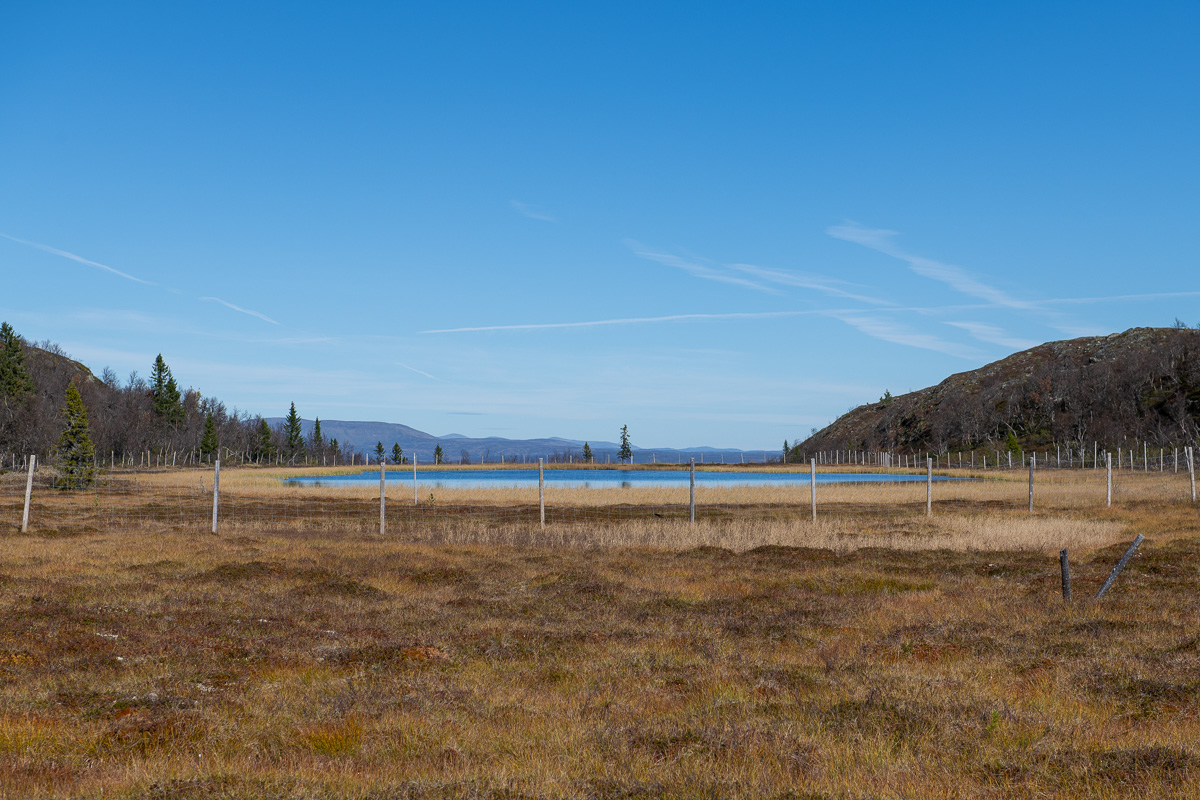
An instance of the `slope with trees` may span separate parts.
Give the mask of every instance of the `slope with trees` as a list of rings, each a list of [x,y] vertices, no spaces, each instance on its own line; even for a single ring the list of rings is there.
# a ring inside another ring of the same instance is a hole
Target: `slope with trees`
[[[1046,343],[969,372],[953,375],[936,386],[894,397],[887,391],[878,402],[857,407],[791,450],[797,457],[820,450],[859,449],[961,450],[1044,446],[1059,443],[1090,450],[1092,441],[1111,444],[1135,438],[1162,447],[1200,440],[1200,330],[1177,328],[1135,328],[1119,334]]]

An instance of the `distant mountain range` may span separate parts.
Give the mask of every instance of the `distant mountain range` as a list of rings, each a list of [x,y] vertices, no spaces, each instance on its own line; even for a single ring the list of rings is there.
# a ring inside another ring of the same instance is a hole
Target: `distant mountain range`
[[[407,457],[416,454],[421,463],[432,462],[435,446],[442,445],[445,462],[462,462],[464,451],[471,463],[487,463],[517,459],[534,462],[538,457],[550,460],[562,460],[569,456],[579,460],[584,441],[556,437],[529,439],[510,439],[498,437],[474,438],[455,433],[436,436],[402,424],[367,421],[347,421],[321,419],[322,436],[328,439],[336,438],[341,447],[371,453],[379,441],[390,454],[393,444],[399,444]],[[685,463],[693,457],[698,461],[734,463],[764,460],[779,455],[773,451],[747,451],[701,446],[681,449],[669,448],[643,448],[634,445],[635,463],[650,462]],[[588,441],[597,462],[614,461],[620,445],[613,441]],[[311,435],[313,420],[302,420],[302,429],[306,437]],[[272,417],[266,419],[272,428],[283,423],[283,417]]]

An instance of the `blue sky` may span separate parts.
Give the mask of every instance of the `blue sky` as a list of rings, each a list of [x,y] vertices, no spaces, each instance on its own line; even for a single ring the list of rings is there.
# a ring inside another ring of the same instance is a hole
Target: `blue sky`
[[[636,445],[774,448],[883,393],[918,389],[1039,342],[1200,319],[1200,55],[1198,3],[756,3],[437,3],[31,3],[0,9],[0,315],[31,340],[52,339],[93,368],[145,374],[160,351],[181,382],[248,412],[281,416],[293,400],[304,417],[396,421],[435,433],[613,440],[627,423]]]

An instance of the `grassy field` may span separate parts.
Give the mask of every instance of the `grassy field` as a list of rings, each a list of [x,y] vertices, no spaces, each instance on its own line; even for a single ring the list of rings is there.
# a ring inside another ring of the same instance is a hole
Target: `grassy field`
[[[385,537],[304,517],[293,530],[242,524],[217,537],[170,523],[97,530],[42,527],[27,535],[6,532],[0,545],[0,794],[4,797],[295,798],[740,797],[853,798],[1200,797],[1200,560],[1200,509],[1186,502],[1186,477],[1128,476],[1119,504],[1103,507],[1103,477],[1064,473],[1040,492],[1041,511],[1026,513],[1021,476],[976,484],[929,519],[890,496],[865,503],[894,513],[833,513],[814,524],[801,516],[702,520],[698,525],[642,518],[551,525],[545,533],[525,520],[450,516]],[[1136,533],[1148,537],[1140,553],[1103,602],[1088,600]],[[1071,547],[1077,601],[1065,606],[1059,597],[1058,548]],[[231,470],[230,491],[260,492],[259,503],[289,495],[273,481],[254,489]]]

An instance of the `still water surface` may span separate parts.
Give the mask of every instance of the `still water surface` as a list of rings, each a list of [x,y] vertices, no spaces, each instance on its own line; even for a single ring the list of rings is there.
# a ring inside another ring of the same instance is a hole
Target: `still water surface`
[[[685,487],[689,485],[689,473],[685,470],[617,470],[571,469],[572,470],[545,470],[545,484],[552,488],[586,488]],[[417,488],[446,489],[522,489],[536,488],[538,484],[537,470],[454,470],[418,469]],[[806,486],[811,478],[807,472],[711,472],[696,470],[697,486]],[[817,484],[840,483],[896,483],[925,482],[926,476],[921,474],[825,473],[817,472]],[[287,482],[306,486],[351,487],[378,483],[379,471],[369,471],[348,475],[290,478]],[[413,474],[411,468],[386,471],[388,483],[412,484]],[[933,481],[953,480],[942,476],[933,476]]]

